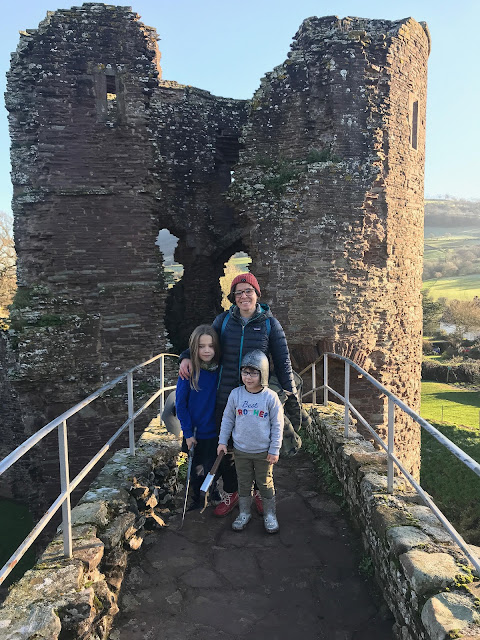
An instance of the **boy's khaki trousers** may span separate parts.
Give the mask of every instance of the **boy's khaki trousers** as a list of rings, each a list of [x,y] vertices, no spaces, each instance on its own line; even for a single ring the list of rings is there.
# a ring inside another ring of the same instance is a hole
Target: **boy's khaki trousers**
[[[245,453],[234,448],[235,465],[237,473],[239,489],[238,490],[240,497],[247,497],[251,495],[252,486],[255,479],[262,498],[269,499],[273,498],[275,494],[273,478],[273,465],[266,460],[268,452],[254,453]]]

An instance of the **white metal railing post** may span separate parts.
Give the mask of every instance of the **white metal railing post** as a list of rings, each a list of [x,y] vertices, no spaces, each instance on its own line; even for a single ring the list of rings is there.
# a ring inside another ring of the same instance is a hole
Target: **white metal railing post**
[[[316,365],[315,363],[316,362],[312,363],[312,402],[315,406],[317,404],[316,387],[317,387],[316,380]]]
[[[394,462],[392,456],[394,452],[394,428],[395,406],[394,400],[390,397],[388,399],[388,418],[387,451],[388,455],[387,468],[387,489],[388,493],[393,493],[394,489]]]
[[[163,414],[164,408],[165,399],[164,384],[164,354],[160,358],[160,386],[161,392],[160,397],[159,408],[160,420]]]
[[[71,518],[70,484],[69,471],[68,447],[67,434],[67,421],[63,420],[58,426],[59,457],[60,469],[60,478],[61,492],[67,494],[66,498],[62,504],[62,525],[63,533],[64,555],[67,559],[72,557],[72,541]]]
[[[347,362],[345,362],[344,383],[345,389],[344,398],[345,396],[344,419],[344,437],[349,437],[349,416],[350,412],[349,408],[350,400],[349,396],[350,394],[350,364]]]
[[[128,406],[129,433],[129,446],[131,455],[135,455],[135,445],[134,422],[133,416],[134,412],[134,403],[133,380],[133,373],[129,372],[127,375],[127,384]]]
[[[323,369],[324,389],[323,406],[328,406],[328,356],[325,352],[323,358]]]

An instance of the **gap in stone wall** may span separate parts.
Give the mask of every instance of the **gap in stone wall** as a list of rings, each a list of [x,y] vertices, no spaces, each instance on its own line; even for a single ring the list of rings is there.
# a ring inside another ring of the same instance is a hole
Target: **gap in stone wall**
[[[252,261],[251,257],[244,251],[237,251],[225,262],[224,271],[224,275],[219,280],[222,293],[222,306],[224,310],[228,310],[232,304],[227,298],[228,293],[229,295],[231,283],[235,277],[241,273],[249,272],[249,267]]]
[[[184,265],[175,261],[175,251],[178,245],[179,238],[173,234],[166,228],[162,228],[159,232],[155,243],[159,248],[162,255],[163,273],[165,285],[168,291],[167,295],[167,299],[174,295],[173,289],[178,283],[180,285],[184,272]],[[174,343],[167,329],[166,351],[171,351]]]

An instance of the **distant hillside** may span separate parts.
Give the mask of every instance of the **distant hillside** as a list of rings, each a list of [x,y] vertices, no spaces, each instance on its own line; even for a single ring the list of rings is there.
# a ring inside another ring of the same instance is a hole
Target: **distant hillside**
[[[429,228],[446,227],[453,227],[458,230],[465,226],[471,229],[477,228],[480,229],[480,201],[474,200],[425,200],[425,226],[426,236]]]
[[[480,201],[454,200],[425,200],[425,222],[424,267],[423,275],[424,287],[434,299],[441,297],[449,299],[472,299],[476,295],[480,295]]]

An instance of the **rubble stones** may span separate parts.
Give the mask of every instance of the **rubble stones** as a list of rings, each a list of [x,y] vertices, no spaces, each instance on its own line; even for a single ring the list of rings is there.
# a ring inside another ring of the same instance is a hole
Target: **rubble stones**
[[[73,509],[71,513],[72,522],[72,526],[89,523],[101,527],[105,526],[108,521],[108,513],[107,504],[104,500],[99,502],[85,503],[80,504]]]
[[[80,560],[84,564],[86,572],[92,572],[97,568],[102,560],[104,553],[104,545],[102,541],[95,536],[91,537],[73,538],[72,534],[72,539],[73,546],[72,550],[73,558]],[[49,544],[44,552],[39,559],[39,564],[52,564],[64,562],[64,550],[63,539],[57,538]]]
[[[121,541],[126,535],[128,531],[131,537],[136,530],[133,526],[136,519],[135,513],[129,512],[117,517],[101,535],[106,548],[109,550],[119,545]]]
[[[0,623],[0,632],[3,640],[29,640],[31,637],[39,640],[51,640],[58,637],[61,630],[61,625],[60,620],[54,611],[52,606],[47,604],[38,604],[34,606],[11,610],[6,609],[1,612]]]

